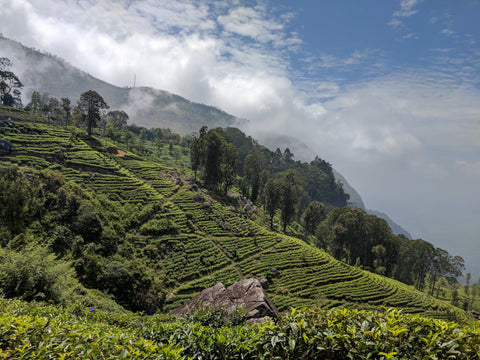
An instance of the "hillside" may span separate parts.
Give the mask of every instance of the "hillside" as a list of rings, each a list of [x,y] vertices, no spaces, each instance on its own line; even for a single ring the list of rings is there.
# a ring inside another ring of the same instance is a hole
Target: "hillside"
[[[125,111],[130,117],[129,122],[139,126],[168,128],[181,134],[189,134],[197,131],[203,124],[211,128],[234,126],[243,128],[247,120],[238,118],[214,107],[192,102],[180,96],[161,90],[145,87],[117,87],[94,77],[59,58],[25,46],[13,40],[0,36],[1,56],[8,56],[13,62],[15,71],[19,76],[26,87],[24,93],[26,103],[33,90],[58,98],[67,97],[75,103],[83,92],[92,89],[100,93],[112,109]],[[297,139],[287,136],[281,136],[263,133],[257,135],[266,146],[273,149],[280,146],[282,151],[287,148],[293,151],[296,160],[308,161],[314,158],[315,154],[307,146]],[[344,185],[345,192],[350,195],[350,202],[354,205],[386,220],[396,234],[403,234],[411,238],[408,232],[396,223],[385,213],[378,211],[365,209],[362,198],[341,174],[334,170],[336,179]]]
[[[176,132],[187,134],[198,130],[201,125],[212,127],[238,126],[243,121],[214,107],[192,102],[182,97],[168,92],[147,87],[120,87],[112,85],[94,77],[59,58],[28,47],[0,35],[0,56],[9,57],[13,63],[13,70],[21,79],[25,86],[24,95],[26,102],[30,101],[30,96],[33,91],[38,91],[60,99],[64,97],[71,99],[72,103],[76,103],[82,93],[88,90],[94,90],[101,94],[111,109],[126,111],[130,117],[130,122],[140,126],[168,128]]]
[[[171,310],[197,294],[203,289],[220,281],[227,286],[240,279],[255,276],[263,277],[269,280],[268,293],[281,312],[291,307],[316,306],[327,308],[338,306],[375,308],[381,305],[403,308],[405,312],[418,313],[441,318],[464,317],[462,311],[401,283],[345,264],[301,240],[268,230],[268,221],[262,211],[232,192],[227,199],[220,199],[204,189],[198,181],[192,180],[192,172],[184,168],[168,166],[163,162],[144,158],[119,147],[105,138],[89,138],[83,130],[30,122],[27,116],[19,120],[21,112],[11,113],[13,121],[1,120],[0,137],[11,142],[12,151],[1,157],[2,165],[15,164],[31,183],[23,183],[42,193],[45,210],[37,221],[25,222],[25,229],[9,230],[15,236],[7,246],[12,249],[33,237],[60,257],[73,263],[78,279],[86,286],[111,294],[116,301],[130,309],[154,312]],[[82,236],[82,243],[78,243],[78,234]],[[167,152],[169,145],[166,141],[164,147]]]

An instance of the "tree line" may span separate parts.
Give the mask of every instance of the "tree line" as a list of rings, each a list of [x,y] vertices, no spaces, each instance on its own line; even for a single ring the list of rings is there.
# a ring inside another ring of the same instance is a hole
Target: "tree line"
[[[309,163],[294,161],[294,154],[287,148],[282,152],[278,149],[273,152],[262,146],[236,128],[223,128],[208,129],[205,125],[194,137],[190,144],[191,169],[204,183],[207,188],[224,196],[234,184],[243,196],[264,209],[273,230],[276,220],[280,221],[282,231],[291,233],[320,248],[324,249],[336,258],[354,266],[396,279],[420,290],[427,290],[430,294],[438,296],[439,285],[444,284],[454,286],[464,270],[464,261],[461,257],[450,255],[446,250],[436,247],[427,241],[420,239],[411,240],[402,235],[393,234],[387,222],[358,208],[347,206],[348,195],[344,193],[342,184],[335,181],[331,164],[317,157]]]

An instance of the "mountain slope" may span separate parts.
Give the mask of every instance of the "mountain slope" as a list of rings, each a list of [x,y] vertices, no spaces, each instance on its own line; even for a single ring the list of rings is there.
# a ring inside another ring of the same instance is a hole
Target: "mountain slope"
[[[98,287],[113,294],[121,304],[130,285],[126,279],[116,277],[118,272],[124,271],[127,278],[131,271],[139,272],[143,282],[137,284],[132,296],[143,290],[140,300],[146,303],[154,299],[163,310],[170,310],[196,295],[202,289],[221,281],[227,286],[240,279],[255,276],[266,277],[269,281],[268,293],[281,311],[291,306],[299,307],[315,305],[325,307],[344,305],[356,307],[398,306],[409,312],[418,312],[438,317],[463,316],[461,311],[398,282],[347,265],[300,240],[268,230],[268,221],[263,213],[235,194],[231,194],[226,204],[201,187],[188,170],[175,168],[131,154],[104,139],[88,138],[85,133],[76,129],[66,129],[45,124],[15,121],[11,122],[1,121],[0,137],[11,142],[13,151],[1,158],[2,164],[17,164],[27,173],[45,180],[54,203],[59,203],[59,195],[62,191],[95,208],[103,229],[100,238],[85,239],[84,243],[64,244],[62,250],[73,256],[77,272],[89,286]],[[104,288],[106,279],[120,282],[121,288]],[[158,285],[141,289],[152,282]],[[50,233],[47,227],[41,233]],[[37,226],[28,231],[38,231]],[[84,229],[87,236],[91,229]],[[134,269],[126,268],[125,262]],[[110,231],[115,236],[106,236]],[[58,232],[58,226],[51,229]]]
[[[25,85],[24,94],[24,102],[29,102],[32,91],[38,91],[57,98],[68,97],[75,103],[83,92],[90,90],[95,90],[104,98],[111,109],[126,111],[130,117],[130,123],[134,123],[140,126],[149,127],[169,128],[173,131],[185,134],[198,131],[201,126],[219,127],[235,126],[242,123],[241,120],[214,107],[192,102],[186,99],[168,92],[147,87],[123,88],[115,86],[98,79],[54,56],[26,47],[15,41],[0,36],[0,57],[9,57],[13,64],[13,70]]]
[[[129,122],[139,126],[167,128],[173,131],[183,134],[188,134],[198,131],[202,125],[206,125],[210,128],[234,126],[242,128],[246,121],[226,113],[214,107],[192,102],[186,99],[168,92],[147,87],[131,88],[121,88],[102,81],[74,67],[53,55],[43,53],[37,50],[26,47],[15,41],[0,36],[0,56],[10,57],[14,64],[15,71],[26,87],[24,94],[28,96],[35,90],[58,98],[67,97],[75,102],[84,91],[93,89],[102,95],[111,109],[117,109],[126,111],[130,118]],[[294,153],[297,160],[310,161],[315,157],[315,153],[299,140],[288,136],[274,136],[262,133],[260,139],[268,147],[273,149],[281,145],[283,150],[288,147]],[[335,176],[344,186],[346,193],[350,195],[350,203],[386,220],[395,234],[404,234],[407,238],[411,238],[409,233],[394,221],[385,213],[373,210],[366,210],[360,195],[341,174],[335,171]]]

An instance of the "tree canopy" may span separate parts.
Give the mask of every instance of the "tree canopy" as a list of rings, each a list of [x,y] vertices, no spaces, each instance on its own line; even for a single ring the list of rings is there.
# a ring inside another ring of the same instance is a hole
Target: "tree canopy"
[[[97,123],[101,118],[101,111],[109,108],[102,96],[93,90],[89,90],[81,94],[77,107],[80,109],[83,115],[83,120],[87,125],[87,131],[90,137],[92,133],[92,129],[97,125]]]
[[[10,106],[12,107],[21,105],[21,93],[20,91],[23,87],[23,85],[16,74],[8,69],[13,65],[11,61],[6,57],[2,57],[0,60],[0,99],[3,105]]]

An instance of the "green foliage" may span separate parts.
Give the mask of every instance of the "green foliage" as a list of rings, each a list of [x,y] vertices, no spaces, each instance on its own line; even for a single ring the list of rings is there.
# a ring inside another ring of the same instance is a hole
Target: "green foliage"
[[[237,149],[229,140],[228,135],[223,129],[219,128],[212,129],[207,131],[207,127],[205,125],[200,131],[199,137],[191,142],[190,147],[191,161],[192,169],[196,172],[200,166],[202,169],[202,178],[205,182],[206,186],[211,190],[218,190],[219,185],[223,188],[225,195],[228,189],[235,183],[238,158],[238,153]]]
[[[158,235],[178,234],[178,228],[175,223],[167,218],[161,219],[154,219],[150,220],[144,224],[140,228],[140,233],[144,235],[155,235],[160,236]]]
[[[92,134],[92,130],[97,124],[100,119],[100,112],[104,109],[108,109],[109,107],[106,103],[102,96],[93,90],[89,90],[81,94],[77,107],[81,110],[83,114],[83,118],[87,125],[88,135],[91,136]]]
[[[198,294],[202,289],[221,281],[226,285],[248,276],[260,276],[269,279],[268,293],[282,312],[292,306],[319,306],[326,308],[342,305],[373,308],[383,305],[404,307],[406,312],[421,313],[434,317],[462,319],[464,313],[400,283],[360,270],[360,266],[388,274],[395,266],[396,241],[388,242],[390,235],[382,222],[350,209],[331,210],[331,205],[325,202],[325,211],[330,213],[325,221],[316,229],[317,245],[326,245],[325,250],[334,249],[334,239],[345,239],[339,253],[347,259],[349,253],[362,260],[358,269],[339,262],[325,252],[308,245],[304,242],[269,230],[265,211],[270,212],[271,225],[281,219],[281,200],[289,199],[287,215],[282,221],[290,233],[301,234],[303,230],[295,221],[316,193],[310,187],[316,174],[330,182],[330,165],[319,160],[314,163],[315,171],[303,171],[312,167],[293,161],[292,155],[265,151],[237,132],[227,132],[234,141],[240,140],[239,152],[249,166],[237,162],[236,171],[245,171],[251,198],[258,169],[259,192],[258,201],[265,204],[265,210],[232,192],[224,196],[225,185],[217,186],[222,194],[206,191],[188,169],[171,168],[164,160],[151,155],[158,143],[166,157],[172,143],[173,153],[196,140],[183,139],[168,131],[148,130],[133,126],[121,127],[133,140],[142,139],[145,150],[135,154],[115,145],[105,138],[88,137],[82,130],[16,120],[9,127],[0,127],[0,135],[13,143],[14,152],[2,158],[2,162],[16,164],[18,169],[13,182],[19,182],[19,198],[29,199],[30,193],[37,203],[21,216],[22,226],[13,232],[5,225],[2,232],[3,244],[13,251],[20,251],[33,243],[38,243],[54,252],[57,258],[52,261],[72,265],[81,284],[90,288],[72,292],[74,300],[92,302],[92,291],[107,302],[115,300],[128,309],[150,313],[171,310]],[[281,183],[296,171],[306,179],[303,191]],[[283,196],[283,192],[300,194],[292,197]],[[279,174],[290,167],[297,169]],[[267,200],[272,202],[271,213]]]
[[[375,312],[341,309],[337,309],[325,312],[305,311],[298,312],[294,310],[287,316],[281,319],[277,325],[266,330],[271,340],[262,344],[264,358],[299,359],[425,359],[476,359],[480,355],[478,345],[480,339],[479,326],[461,328],[457,323],[450,323],[439,320],[428,319],[415,315],[404,314],[395,309],[391,308],[381,312]]]
[[[29,182],[23,174],[13,167],[6,167],[0,166],[0,227],[3,231],[7,230],[13,235],[18,234],[32,218],[40,208],[42,202],[42,198],[39,187]],[[0,239],[4,244],[7,239]]]
[[[146,316],[105,312],[92,308],[77,306],[64,308],[35,304],[29,304],[15,300],[0,299],[0,331],[2,342],[0,355],[4,358],[40,359],[45,358],[97,358],[112,359],[116,358],[147,359],[376,359],[450,359],[471,360],[479,358],[480,328],[478,323],[460,325],[456,323],[424,318],[418,315],[405,314],[393,308],[371,311],[339,308],[326,311],[293,309],[275,322],[267,322],[257,325],[222,324],[218,319],[219,313],[203,312],[186,319],[174,320],[160,316]]]
[[[202,326],[214,328],[220,328],[226,326],[232,326],[245,325],[247,312],[245,308],[235,308],[230,311],[221,306],[216,306],[212,305],[208,307],[200,306],[194,309],[191,313],[187,313],[185,316],[187,324],[189,322],[200,323]]]
[[[126,324],[123,317],[101,314],[97,315],[92,307],[92,313],[86,308],[82,309],[78,307],[74,308],[61,309],[50,306],[30,305],[16,301],[0,299],[0,337],[1,341],[0,352],[0,357],[7,359],[157,359],[180,360],[186,357],[182,355],[183,349],[175,344],[167,343],[157,343],[141,336],[139,329],[141,319],[131,316]]]
[[[137,262],[116,256],[108,261],[103,268],[98,282],[102,285],[102,289],[113,295],[118,303],[127,309],[135,311],[146,311],[153,314],[160,305],[161,298],[159,298],[159,294],[154,292],[154,282],[151,276],[149,276],[145,268]]]
[[[76,283],[74,276],[73,270],[68,263],[56,260],[54,255],[45,248],[37,246],[27,248],[19,252],[0,248],[0,290],[3,296],[10,298],[16,297],[26,300],[51,300],[55,302],[65,302],[69,292],[72,291]]]
[[[318,226],[325,218],[325,206],[321,203],[317,201],[312,201],[308,206],[303,215],[303,221],[305,229],[305,234],[310,235],[315,234],[315,231]]]
[[[13,65],[11,61],[7,57],[2,57],[0,60],[0,99],[3,105],[10,106],[21,107],[21,96],[20,89],[24,87],[17,75],[16,75],[8,69]]]
[[[102,227],[97,210],[89,203],[82,203],[78,208],[72,226],[72,230],[83,237],[87,242],[93,242],[99,240],[102,232]]]

